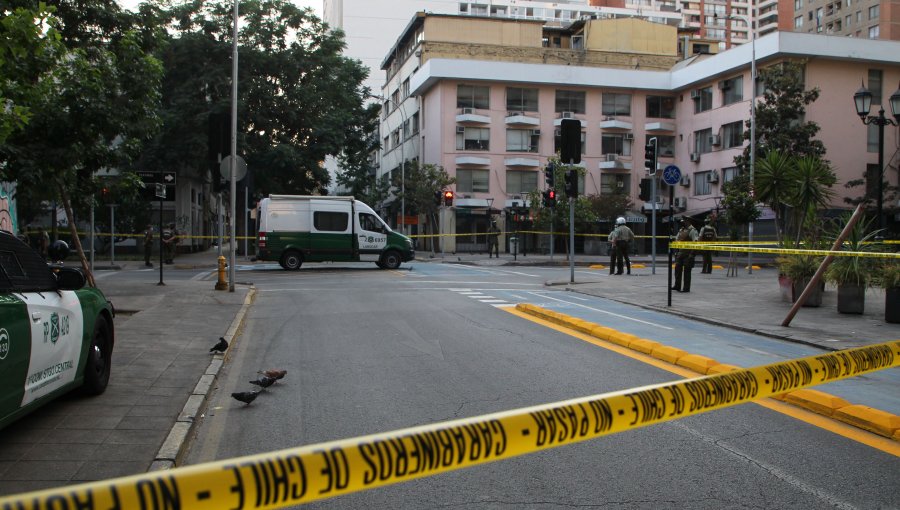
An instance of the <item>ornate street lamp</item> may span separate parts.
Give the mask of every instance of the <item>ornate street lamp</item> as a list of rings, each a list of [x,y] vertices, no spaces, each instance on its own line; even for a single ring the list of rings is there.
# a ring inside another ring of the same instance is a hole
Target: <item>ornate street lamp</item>
[[[877,116],[869,116],[872,102],[872,94],[864,85],[854,94],[854,101],[857,114],[865,125],[874,124],[878,126],[878,179],[877,202],[877,214],[880,230],[885,230],[885,219],[882,213],[883,205],[884,149],[884,126],[889,125],[900,125],[900,88],[891,95],[889,100],[894,120],[885,117],[885,112],[882,104]]]

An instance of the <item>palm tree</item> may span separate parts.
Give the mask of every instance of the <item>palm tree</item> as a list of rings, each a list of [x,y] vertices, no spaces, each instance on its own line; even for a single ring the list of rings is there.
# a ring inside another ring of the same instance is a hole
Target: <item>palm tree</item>
[[[831,188],[837,181],[836,175],[828,163],[817,156],[805,156],[794,160],[794,180],[791,192],[790,202],[798,213],[794,221],[797,229],[796,240],[799,244],[805,226],[812,226],[816,219],[817,211],[828,206],[833,198],[834,193]]]
[[[781,236],[784,226],[785,206],[789,204],[789,199],[793,193],[793,188],[796,183],[795,174],[795,160],[786,153],[779,150],[773,150],[766,153],[765,157],[757,162],[753,185],[753,192],[758,200],[772,209],[775,215],[776,236],[778,243],[782,244]]]

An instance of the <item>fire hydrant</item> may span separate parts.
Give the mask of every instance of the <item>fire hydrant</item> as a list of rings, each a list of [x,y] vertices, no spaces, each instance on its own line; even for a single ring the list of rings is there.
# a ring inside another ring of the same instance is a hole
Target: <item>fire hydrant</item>
[[[218,279],[214,289],[219,290],[227,290],[228,288],[225,275],[226,265],[226,260],[224,256],[218,256]]]

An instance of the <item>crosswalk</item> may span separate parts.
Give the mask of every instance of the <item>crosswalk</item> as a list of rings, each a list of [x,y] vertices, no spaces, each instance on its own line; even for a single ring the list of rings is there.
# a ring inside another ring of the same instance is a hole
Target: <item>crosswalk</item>
[[[496,297],[485,293],[479,290],[468,289],[464,288],[453,288],[448,290],[450,290],[459,294],[489,305],[500,308],[507,307],[514,307],[516,304],[505,299]]]

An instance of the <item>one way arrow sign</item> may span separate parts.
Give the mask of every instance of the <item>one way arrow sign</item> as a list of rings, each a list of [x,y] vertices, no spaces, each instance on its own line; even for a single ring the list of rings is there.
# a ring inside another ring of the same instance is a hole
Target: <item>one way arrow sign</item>
[[[163,183],[167,185],[175,185],[176,183],[176,173],[174,172],[163,172],[162,177]]]

